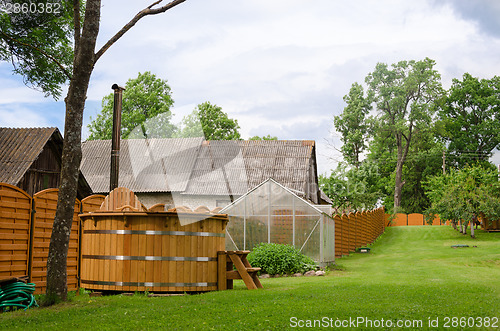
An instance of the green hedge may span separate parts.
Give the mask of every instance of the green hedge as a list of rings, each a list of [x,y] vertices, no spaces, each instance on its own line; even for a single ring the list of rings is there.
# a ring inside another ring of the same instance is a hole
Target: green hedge
[[[261,273],[267,273],[272,275],[279,274],[292,274],[300,272],[303,273],[307,271],[316,269],[315,261],[304,255],[297,249],[290,245],[269,243],[261,243],[255,247],[248,256],[248,260],[253,267],[259,267],[262,269]]]

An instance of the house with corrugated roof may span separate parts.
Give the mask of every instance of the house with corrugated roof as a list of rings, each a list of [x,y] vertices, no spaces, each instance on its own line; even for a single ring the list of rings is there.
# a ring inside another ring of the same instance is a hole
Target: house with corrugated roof
[[[121,141],[118,185],[126,187],[134,191],[143,204],[149,207],[157,203],[163,203],[169,206],[186,206],[193,208],[203,205],[209,208],[224,207],[266,180],[271,178],[313,204],[330,204],[329,200],[319,189],[318,185],[315,142],[307,140],[249,141],[206,141],[201,138],[170,138],[166,139],[127,139]],[[83,155],[81,169],[94,193],[108,194],[109,188],[111,141],[96,141],[85,141],[82,146]]]
[[[57,128],[0,128],[0,182],[10,184],[18,187],[22,189],[32,196],[36,193],[44,189],[51,188],[58,188],[60,181],[60,177],[63,142],[63,137]],[[92,193],[90,187],[80,172],[79,178],[77,195],[80,200]]]

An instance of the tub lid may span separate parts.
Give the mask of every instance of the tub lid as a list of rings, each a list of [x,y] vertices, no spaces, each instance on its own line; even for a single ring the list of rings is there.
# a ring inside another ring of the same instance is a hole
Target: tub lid
[[[169,212],[177,213],[179,221],[182,227],[183,226],[191,224],[210,218],[214,216],[221,216],[221,215],[211,211],[208,207],[204,206],[200,206],[193,210],[186,206],[180,206],[166,210]]]

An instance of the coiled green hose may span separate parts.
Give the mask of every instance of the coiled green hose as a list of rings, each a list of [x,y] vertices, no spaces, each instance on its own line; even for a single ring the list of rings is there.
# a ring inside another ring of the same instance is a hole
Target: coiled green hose
[[[31,307],[39,307],[32,293],[35,291],[35,284],[31,283],[16,282],[7,284],[0,287],[0,312],[9,311],[21,308],[25,310]]]

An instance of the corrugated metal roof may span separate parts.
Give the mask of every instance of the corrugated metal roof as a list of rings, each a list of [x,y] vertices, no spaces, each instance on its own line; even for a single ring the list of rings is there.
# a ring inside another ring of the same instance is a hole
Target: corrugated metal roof
[[[135,192],[181,192],[185,190],[200,147],[204,138],[173,138],[171,139],[130,139],[122,140],[120,144],[119,179],[118,185],[126,187]],[[109,191],[111,140],[96,140],[94,141],[87,141],[82,144],[82,156],[81,170],[90,185],[95,193],[104,193]]]
[[[47,143],[54,134],[62,141],[62,136],[57,128],[0,128],[0,182],[7,183],[13,185],[17,185],[27,171],[43,150]]]
[[[215,195],[219,196],[242,195],[268,178],[272,178],[290,189],[303,192],[306,182],[315,141],[296,141],[292,140],[272,141],[205,141],[201,138],[173,138],[171,139],[130,139],[121,141],[119,180],[119,186],[124,186],[135,192],[179,192],[190,195]],[[111,140],[89,141],[83,143],[82,150],[83,154],[81,170],[94,192],[99,193],[109,192],[109,177]]]
[[[306,182],[314,145],[314,141],[279,140],[275,141],[250,141],[209,141],[204,143],[197,159],[187,188],[182,194],[197,195],[241,195],[269,178],[272,178],[283,185],[294,190],[303,191]]]

